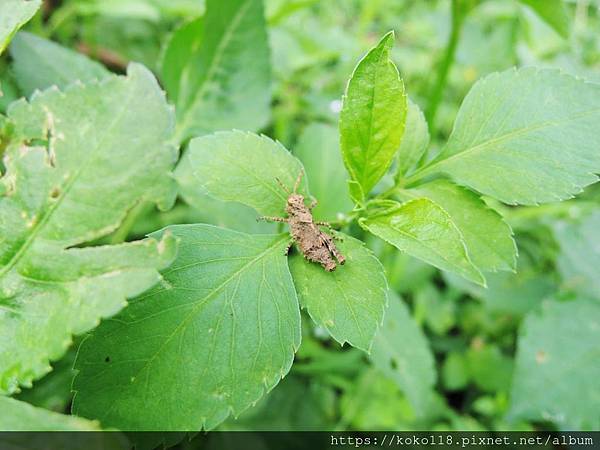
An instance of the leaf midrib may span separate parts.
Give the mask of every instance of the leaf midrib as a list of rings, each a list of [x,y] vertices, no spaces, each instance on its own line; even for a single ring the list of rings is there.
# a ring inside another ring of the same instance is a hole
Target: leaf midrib
[[[287,239],[287,234],[282,234],[280,238],[277,240],[269,247],[263,251],[254,258],[245,264],[239,269],[228,277],[219,285],[195,304],[187,315],[165,340],[152,356],[148,359],[142,367],[138,370],[134,376],[137,379],[141,373],[149,367],[168,344],[178,333],[181,329],[187,326],[197,313],[211,298],[222,290],[229,283],[250,267],[264,258],[270,253],[277,249],[279,245]],[[177,270],[176,268],[171,271]]]
[[[483,150],[491,145],[501,143],[523,135],[550,127],[563,125],[575,120],[600,112],[600,108],[594,108],[563,119],[557,120],[544,121],[529,127],[524,127],[491,139],[458,152],[446,158],[434,162],[420,171],[414,174],[411,178],[416,180],[421,178],[436,171],[436,167],[443,165],[451,161]]]
[[[426,245],[420,240],[417,237],[406,231],[392,226],[390,223],[389,228],[403,235],[418,244],[430,250],[435,254],[445,261],[449,264],[455,267],[461,268],[461,270],[466,270],[461,266],[459,266],[451,261],[446,257],[440,253],[433,247]],[[472,269],[473,267],[477,272],[478,270],[469,259],[468,253],[464,242],[464,238],[460,232],[456,227],[456,225],[454,225],[456,231],[458,232],[461,239],[461,243],[465,252],[465,257],[467,262],[470,262]],[[387,238],[382,238],[393,245]],[[375,221],[373,224],[376,225]]]
[[[219,42],[213,58],[204,78],[201,86],[193,101],[184,109],[182,121],[176,134],[181,141],[181,133],[185,132],[189,125],[192,110],[202,102],[207,89],[215,75],[218,67],[220,66],[220,62],[235,32],[238,28],[243,17],[251,5],[251,0],[246,0],[235,15],[229,26]]]
[[[34,226],[31,233],[21,247],[0,271],[0,278],[7,274],[20,261],[36,239],[39,234],[50,219],[55,210],[60,206],[75,183],[91,161],[112,131],[114,127],[118,124],[128,110],[129,105],[134,96],[134,89],[131,89],[129,95],[124,102],[121,103],[122,109],[114,118],[111,124],[105,130],[104,134],[95,147],[88,153],[87,157],[80,166],[67,181],[56,200],[46,211],[38,222]]]

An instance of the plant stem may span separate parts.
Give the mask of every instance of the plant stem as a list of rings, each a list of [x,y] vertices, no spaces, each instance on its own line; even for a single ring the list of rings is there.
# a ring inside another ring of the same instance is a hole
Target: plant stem
[[[125,218],[121,225],[114,233],[110,238],[110,244],[119,244],[125,242],[131,230],[140,216],[150,208],[152,207],[152,204],[148,202],[140,202],[133,208],[129,212]]]
[[[437,72],[437,79],[429,97],[428,106],[426,112],[426,118],[429,125],[431,135],[435,135],[435,117],[446,87],[449,72],[454,62],[456,50],[460,37],[465,15],[459,6],[459,0],[452,0],[451,7],[451,29],[449,39],[445,50],[443,59]]]

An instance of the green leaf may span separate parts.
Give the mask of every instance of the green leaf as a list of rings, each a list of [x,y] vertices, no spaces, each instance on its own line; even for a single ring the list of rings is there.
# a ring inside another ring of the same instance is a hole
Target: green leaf
[[[366,248],[362,242],[343,234],[337,233],[343,240],[335,244],[346,258],[346,263],[337,267],[334,272],[327,272],[320,265],[306,261],[298,252],[290,258],[290,268],[301,304],[317,324],[324,327],[334,339],[342,344],[348,342],[353,346],[368,352],[376,332],[382,323],[387,302],[388,287],[383,268],[380,263],[370,250]]]
[[[77,417],[64,415],[33,406],[27,403],[10,398],[0,396],[0,431],[100,431],[99,423],[95,421],[90,421]]]
[[[544,303],[541,311],[530,314],[522,324],[518,344],[515,374],[512,382],[510,418],[554,422],[560,430],[596,430],[600,428],[600,385],[598,381],[600,377],[600,304],[581,298],[570,302],[549,301]]]
[[[374,365],[390,378],[394,380],[410,401],[418,416],[423,416],[428,409],[436,376],[433,356],[423,333],[411,316],[408,309],[400,297],[393,293],[383,326],[376,336],[371,355],[371,359]]]
[[[19,32],[10,44],[10,53],[14,61],[13,66],[17,83],[23,92],[29,95],[36,89],[42,90],[54,85],[62,89],[76,80],[84,82],[106,78],[110,73],[105,67],[84,55],[50,41],[26,32]]]
[[[250,235],[207,225],[181,225],[168,228],[180,241],[178,258],[164,274],[165,284],[134,300],[116,319],[106,321],[81,345],[75,367],[79,372],[74,382],[74,411],[79,415],[98,418],[103,424],[129,430],[185,430],[212,429],[232,413],[237,416],[275,386],[289,370],[300,341],[300,319],[298,303],[284,253],[289,235]]]
[[[51,410],[57,412],[66,412],[72,400],[71,384],[75,373],[73,370],[76,352],[76,348],[70,348],[66,355],[56,362],[52,364],[52,371],[47,375],[33,384],[32,388],[23,390],[15,396],[16,399],[26,402],[35,406]]]
[[[415,191],[418,195],[429,199],[443,207],[462,234],[471,260],[476,267],[482,271],[516,270],[517,247],[512,235],[512,230],[499,213],[490,208],[486,204],[478,195],[447,180],[440,179],[418,187]]]
[[[166,51],[163,66],[163,76],[170,99],[176,105],[178,117],[177,136],[181,142],[193,136],[223,129],[238,128],[257,131],[268,123],[271,97],[270,86],[271,81],[270,56],[262,0],[207,0],[205,18],[186,24],[176,32]]]
[[[205,223],[248,233],[275,233],[279,224],[257,221],[257,213],[253,208],[234,201],[222,201],[207,195],[195,176],[193,168],[188,157],[183,157],[177,167],[176,176],[180,187],[179,194],[193,209],[193,217],[185,217],[160,226],[156,226],[149,231],[158,229],[173,223]]]
[[[462,105],[449,140],[442,152],[429,166],[415,174],[417,179],[432,173],[445,173],[459,183],[509,204],[533,204],[563,200],[581,192],[582,188],[597,181],[596,173],[600,172],[600,136],[597,131],[597,125],[600,121],[600,85],[589,83],[554,70],[526,68],[489,75],[472,88]]]
[[[176,177],[182,189],[188,189],[188,182],[192,183],[194,189],[224,201],[235,201],[250,206],[260,213],[267,215],[284,215],[288,195],[277,182],[277,178],[291,190],[302,167],[301,163],[279,143],[267,137],[239,131],[220,132],[194,139],[190,142],[188,150],[176,172]],[[305,176],[298,192],[306,195],[308,191]],[[195,178],[186,177],[186,172],[190,170],[188,164]]]
[[[351,210],[353,206],[349,196],[347,181],[348,175],[339,151],[339,134],[336,128],[330,125],[318,123],[312,123],[303,131],[293,152],[302,162],[307,172],[311,193],[318,199],[319,203],[313,211],[314,216],[320,220],[336,220],[339,213],[345,213]]]
[[[413,302],[414,316],[419,323],[425,323],[432,332],[440,336],[446,335],[452,327],[456,326],[456,302],[447,295],[448,290],[443,293],[435,287],[434,283],[429,283],[424,285],[414,293]]]
[[[441,369],[441,377],[445,388],[450,391],[462,390],[466,387],[469,381],[469,372],[467,362],[465,356],[461,353],[454,351],[449,353],[444,362]]]
[[[141,200],[155,201],[165,206],[170,203],[173,189],[169,174],[177,152],[165,143],[171,136],[172,114],[152,75],[141,66],[131,65],[127,77],[110,77],[102,83],[73,86],[64,93],[54,89],[35,95],[29,103],[24,100],[12,104],[7,115],[15,128],[4,159],[6,171],[0,180],[0,392],[11,392],[49,371],[48,360],[60,357],[70,342],[70,335],[84,332],[97,325],[100,318],[114,314],[125,305],[125,299],[139,294],[161,279],[156,270],[169,264],[175,253],[175,238],[166,236],[160,243],[153,239],[119,246],[72,248],[103,236],[116,229],[130,209]]]
[[[466,354],[466,359],[469,371],[470,377],[477,386],[483,391],[492,393],[497,392],[508,392],[514,365],[512,360],[507,356],[503,354],[498,346],[494,344],[475,344],[470,348]],[[480,341],[475,340],[476,343]]]
[[[2,0],[0,7],[0,55],[6,47],[8,43],[16,32],[20,28],[33,17],[41,5],[41,0]]]
[[[523,4],[527,5],[532,9],[558,33],[564,38],[568,38],[570,32],[572,19],[569,14],[566,4],[563,0],[520,0]]]
[[[412,169],[417,164],[429,145],[430,137],[427,123],[424,115],[418,105],[410,100],[408,100],[408,106],[406,118],[406,123],[404,132],[398,153],[398,161],[397,176],[400,177],[404,175]]]
[[[369,231],[402,251],[427,262],[441,269],[456,273],[476,283],[484,285],[485,280],[482,274],[473,264],[468,255],[463,237],[449,215],[440,206],[428,199],[422,198],[399,204],[375,215],[360,219],[360,224]]]
[[[345,94],[339,123],[341,138],[341,147],[344,161],[354,183],[351,183],[351,193],[355,201],[361,202],[387,171],[392,163],[402,139],[407,111],[407,101],[403,84],[396,67],[390,59],[390,51],[393,45],[394,35],[391,31],[359,62],[352,75]]]
[[[558,222],[554,224],[554,232],[560,248],[560,252],[557,259],[558,270],[563,280],[563,289],[571,290],[586,296],[600,300],[600,279],[597,274],[600,266],[600,248],[598,244],[600,240],[600,212],[595,212],[580,223],[572,223]]]

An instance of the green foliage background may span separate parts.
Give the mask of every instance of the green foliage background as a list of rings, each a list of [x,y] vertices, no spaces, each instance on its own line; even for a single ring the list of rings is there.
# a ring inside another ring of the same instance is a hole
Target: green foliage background
[[[600,192],[594,183],[600,170],[600,3],[587,0],[428,0],[195,0],[48,0],[28,23],[40,2],[9,0],[0,6],[0,50],[11,41],[0,59],[0,153],[4,153],[0,191],[0,429],[249,430],[600,430]],[[320,201],[313,215],[334,224],[344,239],[338,244],[349,263],[330,274],[293,253],[285,260],[286,229],[254,220],[260,215],[283,215],[286,196],[274,178],[291,187],[302,166],[307,172],[299,191]]]

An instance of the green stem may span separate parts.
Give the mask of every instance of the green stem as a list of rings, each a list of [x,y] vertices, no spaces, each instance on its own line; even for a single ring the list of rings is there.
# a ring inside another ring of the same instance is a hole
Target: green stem
[[[454,62],[455,58],[456,50],[460,37],[465,15],[460,9],[458,4],[460,0],[452,0],[451,13],[451,30],[448,42],[445,51],[443,59],[437,72],[437,79],[429,97],[428,106],[426,112],[426,118],[428,122],[432,136],[435,134],[435,117],[439,106],[446,88],[448,76],[450,70]]]
[[[140,216],[150,208],[152,207],[152,204],[148,202],[140,202],[133,208],[129,212],[125,218],[121,225],[114,233],[110,238],[110,244],[119,244],[125,242],[131,230]]]

